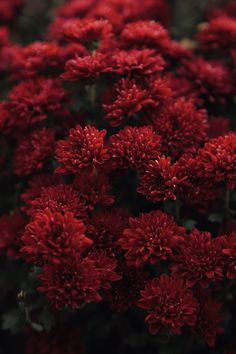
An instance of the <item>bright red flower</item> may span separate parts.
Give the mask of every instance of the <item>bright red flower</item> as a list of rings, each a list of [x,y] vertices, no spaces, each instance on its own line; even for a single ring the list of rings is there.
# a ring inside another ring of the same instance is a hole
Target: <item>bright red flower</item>
[[[77,191],[87,210],[93,210],[96,206],[100,205],[104,206],[108,206],[114,203],[114,197],[111,193],[112,186],[110,184],[107,176],[101,173],[96,174],[88,172],[80,175],[75,178],[74,182],[74,186]]]
[[[173,251],[179,242],[183,241],[183,237],[185,236],[184,228],[177,225],[172,217],[158,210],[147,213],[143,213],[138,217],[129,219],[129,228],[125,229],[119,241],[120,246],[124,249],[126,258],[129,265],[139,267],[143,266],[145,263],[156,264],[160,260],[166,260],[173,256]]]
[[[67,212],[63,214],[57,212],[53,212],[49,209],[45,209],[45,210],[37,214],[33,220],[29,222],[22,237],[23,244],[22,251],[27,261],[33,263],[41,265],[46,264],[66,264],[71,257],[75,258],[80,256],[81,251],[92,245],[92,241],[85,236],[85,227],[82,221],[75,218],[73,213]]]
[[[44,129],[32,131],[32,133],[26,134],[20,139],[16,148],[14,156],[14,169],[15,173],[19,176],[23,176],[31,174],[33,172],[41,170],[44,166],[45,161],[52,156],[54,149],[54,133],[52,129],[42,128]]]
[[[198,301],[195,299],[191,290],[187,288],[183,280],[173,277],[165,275],[161,275],[160,278],[155,278],[147,282],[145,289],[141,291],[141,297],[138,302],[138,306],[149,312],[144,321],[148,324],[150,334],[156,334],[164,327],[169,329],[173,334],[181,334],[181,328],[186,325],[190,326],[194,326],[196,322],[198,309]]]
[[[185,176],[179,177],[179,171],[177,163],[172,165],[169,157],[163,156],[157,160],[150,161],[144,173],[140,178],[140,183],[137,191],[142,194],[148,199],[154,202],[164,201],[172,199],[172,200],[176,200],[178,194],[181,187],[181,185],[186,177]]]
[[[181,98],[164,106],[159,115],[156,116],[153,123],[155,131],[159,134],[161,138],[162,150],[167,156],[171,156],[173,158],[178,158],[184,153],[194,151],[196,150],[206,141],[207,137],[208,123],[206,110],[202,109],[198,109],[194,106],[192,101]]]
[[[203,175],[207,177],[211,178],[217,182],[221,182],[225,181],[229,189],[234,189],[236,186],[236,134],[232,134],[230,135],[220,136],[207,142],[199,154],[199,157]]]
[[[67,140],[61,140],[57,142],[56,152],[56,156],[59,166],[56,170],[57,173],[81,173],[88,169],[96,167],[104,163],[108,159],[107,150],[104,146],[104,138],[106,134],[106,130],[99,131],[95,127],[87,125],[84,129],[79,125],[78,125],[69,131],[69,136]]]
[[[158,158],[160,155],[160,137],[154,133],[152,127],[131,127],[127,126],[117,134],[112,135],[109,141],[110,145],[109,153],[111,157],[117,165],[119,167],[129,167],[141,169],[147,165],[149,161]]]
[[[53,308],[57,310],[62,310],[66,307],[71,309],[75,309],[79,308],[86,303],[101,301],[101,296],[98,291],[101,285],[100,279],[101,275],[99,269],[96,269],[95,263],[93,260],[86,258],[75,258],[68,257],[65,264],[61,262],[57,264],[48,264],[43,267],[43,272],[39,277],[41,284],[38,289],[40,292],[44,293],[50,302]]]
[[[223,257],[222,248],[223,246],[221,238],[212,239],[212,235],[208,232],[201,232],[195,228],[189,235],[185,237],[184,242],[178,245],[177,249],[177,253],[174,258],[174,263],[169,266],[173,274],[186,280],[187,285],[190,286],[197,284],[204,288],[207,288],[211,282],[217,281],[223,279]]]
[[[224,329],[220,325],[224,319],[222,312],[222,304],[212,298],[207,299],[203,299],[200,305],[200,310],[198,316],[197,322],[194,330],[197,334],[204,338],[207,344],[211,347],[215,347],[216,335],[224,333]]]

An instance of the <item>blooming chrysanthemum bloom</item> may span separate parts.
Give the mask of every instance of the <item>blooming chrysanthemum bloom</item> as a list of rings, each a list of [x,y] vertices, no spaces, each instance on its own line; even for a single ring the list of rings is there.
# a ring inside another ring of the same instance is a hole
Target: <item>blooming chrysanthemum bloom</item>
[[[151,159],[157,159],[160,155],[160,137],[153,131],[152,127],[131,127],[127,126],[116,134],[112,135],[109,141],[110,145],[109,153],[111,157],[117,165],[119,167],[130,167],[140,169],[144,168],[148,163]]]
[[[159,55],[157,55],[155,51],[151,49],[147,49],[139,50],[134,49],[129,51],[123,50],[118,51],[112,56],[111,60],[114,71],[121,75],[128,75],[132,77],[136,77],[144,80],[148,80],[153,77],[159,74],[164,68],[165,63],[163,58]]]
[[[73,256],[75,258],[80,256],[80,252],[92,245],[92,241],[85,236],[85,227],[82,221],[75,218],[73,213],[67,212],[63,214],[57,212],[53,212],[49,209],[46,209],[40,213],[36,214],[35,218],[26,226],[25,231],[22,237],[23,244],[22,251],[26,260],[33,263],[41,265],[44,264],[58,264],[67,263],[69,258]]]
[[[108,206],[114,203],[114,197],[111,193],[112,186],[110,184],[107,176],[102,173],[95,174],[88,172],[80,175],[75,178],[74,183],[74,188],[78,191],[79,195],[85,206],[89,211],[93,210],[95,206],[99,205],[104,206]]]
[[[38,130],[32,131],[32,132],[23,136],[19,141],[15,151],[14,158],[14,170],[17,175],[22,176],[31,174],[33,172],[38,171],[42,169],[46,160],[52,156],[54,149],[54,131],[51,129],[42,128],[44,129]]]
[[[54,186],[44,187],[41,192],[39,197],[33,200],[30,207],[29,213],[32,217],[39,212],[44,210],[48,208],[53,212],[59,212],[63,214],[67,212],[73,213],[76,217],[81,218],[85,218],[86,216],[85,206],[78,193],[71,185],[59,184]]]
[[[80,330],[77,326],[73,327],[66,323],[66,324],[58,326],[49,332],[44,331],[42,332],[31,331],[27,333],[26,339],[25,350],[25,354],[32,354],[33,352],[37,352],[37,354],[85,354],[85,350],[83,341],[82,336]]]
[[[1,254],[5,254],[8,257],[16,259],[20,258],[20,248],[22,244],[21,239],[22,234],[23,234],[26,222],[22,216],[19,212],[15,212],[15,213],[11,215],[5,214],[0,217],[0,250]]]
[[[101,211],[96,213],[90,218],[86,224],[86,234],[93,242],[93,249],[101,251],[108,251],[109,255],[113,255],[114,251],[118,244],[117,243],[118,238],[122,235],[123,231],[128,225],[128,219],[130,214],[127,209],[117,208],[108,211]]]
[[[136,22],[130,23],[126,25],[121,33],[120,38],[122,45],[126,48],[134,47],[135,48],[154,48],[160,53],[168,47],[170,43],[170,38],[168,32],[160,23],[153,21],[138,21]]]
[[[135,267],[128,267],[126,263],[121,260],[118,269],[118,273],[121,277],[121,280],[113,283],[111,288],[103,292],[103,297],[104,301],[108,301],[112,310],[119,312],[125,311],[137,305],[137,301],[140,295],[140,290],[144,288],[144,286],[149,274],[146,271],[134,268]]]
[[[54,43],[40,42],[35,42],[27,46],[19,49],[13,59],[11,66],[13,73],[14,78],[18,78],[33,77],[40,74],[44,74],[49,72],[49,68],[52,73],[61,66],[60,63],[60,49],[58,45]]]
[[[145,289],[141,291],[141,297],[137,305],[148,312],[145,321],[148,325],[151,334],[157,334],[163,327],[169,329],[173,334],[181,334],[181,328],[186,325],[190,326],[194,326],[196,322],[198,309],[198,301],[195,299],[191,290],[187,288],[183,280],[173,277],[165,275],[161,275],[160,278],[155,278],[147,282]]]
[[[218,102],[223,103],[232,96],[234,90],[231,72],[227,67],[222,61],[207,61],[201,58],[197,57],[197,58],[185,61],[184,64],[179,70],[182,76],[186,77],[194,83],[196,91],[197,91],[199,96],[212,103]]]
[[[236,19],[228,16],[220,16],[210,20],[210,22],[198,33],[197,38],[205,48],[220,49],[226,50],[230,50],[234,48],[236,49]]]
[[[105,112],[105,119],[108,120],[112,127],[116,127],[120,125],[124,122],[132,117],[136,113],[140,112],[143,108],[154,107],[158,105],[158,102],[156,102],[147,89],[141,87],[135,80],[127,78],[122,78],[104,95],[103,108]]]
[[[57,9],[58,16],[68,19],[73,18],[78,18],[83,17],[88,14],[91,9],[95,4],[95,0],[72,0],[68,2],[65,2],[62,6]]]
[[[107,150],[104,146],[104,138],[106,134],[106,130],[99,131],[95,127],[87,125],[84,129],[79,124],[74,128],[70,129],[68,139],[66,140],[61,140],[57,142],[56,153],[56,157],[58,162],[60,166],[56,170],[57,173],[81,173],[86,170],[90,168],[96,167],[104,163],[108,159]]]
[[[177,164],[172,165],[169,157],[162,156],[160,159],[156,160],[150,161],[144,173],[140,178],[140,183],[137,191],[142,194],[148,199],[154,202],[164,201],[172,199],[172,200],[176,200],[178,194],[182,183],[186,177],[184,176],[179,177]]]
[[[225,238],[225,242],[226,242],[223,249],[223,253],[226,257],[225,262],[225,266],[226,274],[228,279],[236,279],[236,232],[233,232],[230,236]]]
[[[94,53],[83,57],[76,57],[72,59],[67,61],[65,67],[65,71],[62,76],[63,80],[74,81],[78,81],[82,79],[96,79],[102,74],[107,73],[112,71],[112,67],[108,65],[107,55],[97,52]]]
[[[43,272],[39,277],[41,284],[38,290],[46,295],[55,310],[61,310],[66,307],[73,309],[79,308],[86,303],[101,301],[101,296],[98,291],[100,289],[101,283],[100,279],[101,275],[99,269],[96,269],[94,260],[86,258],[74,258],[68,257],[66,263],[59,262],[58,264],[48,264],[43,267]]]
[[[207,134],[208,126],[206,109],[196,109],[191,100],[188,100],[181,98],[166,105],[156,117],[153,123],[154,130],[161,136],[162,152],[173,158],[178,158],[184,153],[194,151],[207,139]]]
[[[177,253],[174,258],[174,263],[169,266],[173,274],[186,280],[186,284],[190,286],[197,284],[204,288],[208,287],[211,282],[223,279],[223,256],[222,249],[223,245],[220,237],[213,239],[209,232],[201,232],[195,228],[177,248]]]
[[[222,304],[212,298],[204,299],[200,304],[200,310],[198,316],[197,322],[194,330],[197,334],[204,338],[206,342],[210,347],[214,347],[216,339],[217,334],[221,334],[225,332],[222,326],[220,326],[224,318],[222,312]]]
[[[90,252],[87,258],[94,261],[95,266],[98,271],[100,274],[100,283],[101,281],[100,287],[103,289],[109,289],[112,287],[112,283],[117,281],[121,279],[121,276],[117,274],[117,262],[114,257],[109,257],[111,256],[107,252],[101,251],[100,252],[96,251],[91,251],[93,252]]]
[[[57,79],[45,78],[40,77],[35,79],[20,82],[19,84],[13,87],[8,96],[7,100],[3,101],[0,106],[0,114],[1,112],[0,125],[1,129],[5,132],[18,131],[24,131],[35,123],[45,120],[52,116],[56,116],[65,111],[64,105],[68,102],[68,94],[62,86],[61,81]]]
[[[183,241],[185,235],[184,228],[177,225],[172,217],[158,210],[147,213],[143,213],[138,217],[129,219],[129,227],[124,230],[123,234],[119,240],[119,243],[125,252],[125,256],[129,265],[139,267],[143,266],[145,263],[156,264],[160,260],[165,260],[169,258],[173,255],[173,250],[179,242]]]
[[[221,182],[225,181],[229,189],[234,189],[236,186],[236,134],[231,134],[224,136],[220,136],[207,142],[203,148],[199,153],[200,162],[204,176],[211,178],[217,182]]]
[[[112,27],[108,20],[104,19],[94,20],[96,19],[75,19],[66,21],[63,27],[63,32],[66,38],[75,42],[78,42],[86,45],[89,47],[95,43],[100,47],[99,43],[104,40],[108,40],[113,36],[112,31]]]

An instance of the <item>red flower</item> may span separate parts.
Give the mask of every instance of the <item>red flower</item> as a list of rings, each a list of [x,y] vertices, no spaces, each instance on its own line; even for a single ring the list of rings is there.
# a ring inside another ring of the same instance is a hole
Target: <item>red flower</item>
[[[76,177],[74,181],[74,188],[78,191],[79,195],[85,206],[89,210],[93,210],[95,206],[99,205],[108,206],[114,203],[114,196],[110,194],[112,188],[108,180],[107,176],[101,173],[95,174],[88,172],[89,173],[84,173]]]
[[[45,294],[55,310],[61,310],[66,307],[73,309],[79,308],[85,303],[96,302],[101,300],[101,296],[98,291],[101,285],[99,269],[96,269],[94,261],[87,258],[75,258],[68,257],[66,263],[62,263],[46,265],[43,268],[43,272],[39,277],[39,279],[42,283],[38,289],[41,292]]]
[[[160,154],[160,137],[154,133],[152,127],[125,127],[124,129],[119,131],[119,133],[111,136],[110,141],[110,155],[116,163],[118,167],[129,167],[141,169],[147,165],[150,160],[158,158]]]
[[[33,200],[30,207],[29,214],[32,216],[48,208],[53,212],[59,212],[63,214],[69,212],[73,213],[76,217],[81,218],[85,218],[86,214],[85,208],[84,204],[79,195],[76,191],[71,185],[57,184],[59,185],[43,187],[39,197]]]
[[[148,313],[144,321],[148,324],[150,333],[154,335],[158,333],[162,327],[168,328],[173,334],[181,334],[181,328],[185,325],[194,326],[196,322],[198,309],[198,304],[193,295],[192,291],[187,288],[183,280],[165,275],[161,275],[161,278],[155,278],[147,282],[145,289],[141,291],[141,298],[138,303],[138,306],[146,310]]]
[[[226,256],[225,263],[226,274],[228,279],[236,279],[236,232],[233,232],[230,236],[225,238],[225,242],[226,242],[223,249],[223,254]]]
[[[112,67],[108,66],[107,59],[106,55],[96,52],[87,56],[74,58],[68,61],[65,66],[65,71],[62,77],[64,80],[73,81],[77,81],[83,79],[89,79],[87,78],[95,79],[99,77],[102,73],[112,72]]]
[[[73,213],[67,212],[63,214],[57,212],[53,212],[46,208],[43,212],[37,214],[33,220],[27,225],[22,239],[24,245],[22,248],[22,253],[24,253],[26,260],[40,265],[45,264],[66,264],[70,257],[74,256],[74,258],[79,257],[80,252],[92,244],[92,241],[85,236],[85,227],[82,221],[75,218]]]
[[[222,304],[212,298],[211,298],[201,300],[204,301],[200,305],[200,310],[198,316],[197,322],[194,330],[198,334],[205,339],[205,340],[210,347],[214,347],[217,334],[221,334],[224,333],[224,329],[220,325],[224,318],[222,312]]]
[[[64,105],[68,102],[68,94],[63,88],[60,80],[54,79],[39,78],[41,77],[35,79],[24,81],[13,87],[8,96],[8,99],[2,102],[0,108],[1,115],[0,124],[1,129],[6,133],[14,131],[24,131],[34,124],[45,120],[52,116],[53,117],[60,115],[61,113],[65,111]]]
[[[15,213],[11,215],[5,214],[0,217],[0,246],[1,254],[6,254],[7,257],[11,258],[16,259],[20,258],[20,248],[22,244],[21,239],[21,235],[23,234],[26,223],[22,216],[19,212],[15,212]]]
[[[148,199],[154,202],[165,201],[171,199],[176,200],[178,194],[182,183],[186,177],[179,177],[178,172],[178,165],[176,164],[171,165],[171,161],[169,157],[162,156],[159,160],[150,161],[144,173],[140,178],[140,184],[137,191],[142,194]]]
[[[194,107],[192,101],[181,98],[166,105],[155,119],[153,123],[155,131],[161,136],[162,151],[167,155],[176,158],[180,157],[184,153],[197,150],[202,143],[207,139],[208,122],[207,121],[207,114],[204,109],[198,110]]]
[[[100,165],[106,161],[108,157],[107,150],[104,146],[104,138],[106,134],[106,130],[99,131],[94,127],[88,125],[84,128],[79,125],[69,131],[69,136],[67,140],[61,140],[57,142],[56,157],[60,165],[55,172],[60,173],[81,173],[89,168],[93,168]]]
[[[50,158],[52,156],[54,148],[54,134],[53,130],[44,128],[40,130],[36,130],[29,134],[22,137],[17,146],[15,151],[14,160],[14,170],[17,175],[21,176],[28,175],[35,171],[42,170],[46,159]]]
[[[236,137],[235,133],[230,135],[222,136],[210,140],[199,153],[200,162],[204,176],[211,178],[217,182],[225,181],[229,189],[234,189],[236,186]]]
[[[128,222],[129,214],[128,210],[126,209],[117,208],[110,211],[102,211],[98,212],[91,217],[88,221],[86,226],[87,226],[86,234],[93,242],[93,249],[101,251],[106,251],[110,255],[114,256],[114,251],[118,245],[117,242],[118,239],[123,232],[124,228],[128,226]]]
[[[129,265],[139,267],[143,266],[145,263],[156,264],[160,258],[160,260],[165,260],[169,258],[173,255],[173,250],[179,242],[183,241],[184,232],[184,228],[177,225],[172,217],[158,210],[147,213],[143,213],[138,217],[129,219],[129,228],[125,229],[119,241],[119,243],[125,251],[125,256]]]
[[[160,53],[168,47],[170,43],[170,40],[168,32],[160,23],[153,21],[139,21],[131,23],[126,25],[121,33],[120,39],[123,46],[129,49],[133,46],[134,47],[143,48],[147,47],[148,48],[154,48]]]
[[[136,113],[140,112],[144,108],[156,106],[158,105],[151,96],[147,89],[141,87],[133,80],[126,78],[122,78],[108,91],[104,97],[104,102],[103,106],[105,113],[105,119],[114,127],[121,125],[124,122],[132,117]]]
[[[221,238],[215,238],[214,240],[209,232],[201,232],[195,228],[187,237],[186,235],[184,242],[178,245],[177,249],[177,253],[174,259],[176,261],[170,267],[173,274],[185,279],[188,286],[191,286],[197,284],[204,288],[208,287],[212,281],[221,280],[223,279],[223,258]]]

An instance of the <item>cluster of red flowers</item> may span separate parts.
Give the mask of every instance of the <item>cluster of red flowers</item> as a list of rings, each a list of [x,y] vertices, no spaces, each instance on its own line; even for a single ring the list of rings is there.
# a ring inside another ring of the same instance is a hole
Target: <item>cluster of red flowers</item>
[[[166,330],[178,335],[185,326],[195,338],[202,337],[209,346],[214,347],[217,335],[223,333],[224,313],[223,303],[226,299],[230,281],[236,279],[236,227],[232,220],[236,181],[236,136],[231,114],[235,94],[236,72],[236,12],[235,1],[225,9],[212,11],[207,23],[201,27],[194,41],[194,51],[172,39],[168,29],[170,13],[166,0],[135,0],[70,0],[60,7],[43,41],[21,46],[12,42],[7,27],[0,27],[0,68],[2,75],[8,78],[8,92],[0,104],[0,141],[2,148],[0,162],[2,183],[9,178],[13,179],[11,207],[0,218],[0,247],[2,254],[40,268],[38,292],[43,293],[54,310],[78,309],[87,303],[104,301],[110,303],[111,311],[124,311],[131,308],[142,308],[146,314],[145,320],[152,335]],[[0,12],[7,22],[21,1],[1,1]],[[43,352],[58,353],[57,348],[63,345],[58,334],[49,337],[41,335],[49,349]],[[223,222],[210,228],[208,216],[222,214]],[[72,353],[85,352],[68,339],[71,347],[59,352]],[[35,350],[35,337],[30,337],[27,354]],[[186,220],[195,220],[195,228],[187,227]]]

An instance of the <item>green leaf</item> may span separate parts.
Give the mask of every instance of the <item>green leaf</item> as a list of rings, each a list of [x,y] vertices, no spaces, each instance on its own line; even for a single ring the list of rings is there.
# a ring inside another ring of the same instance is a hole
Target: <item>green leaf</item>
[[[182,224],[188,232],[189,231],[190,231],[195,227],[197,223],[196,221],[192,219],[187,219],[189,220],[185,220]]]

